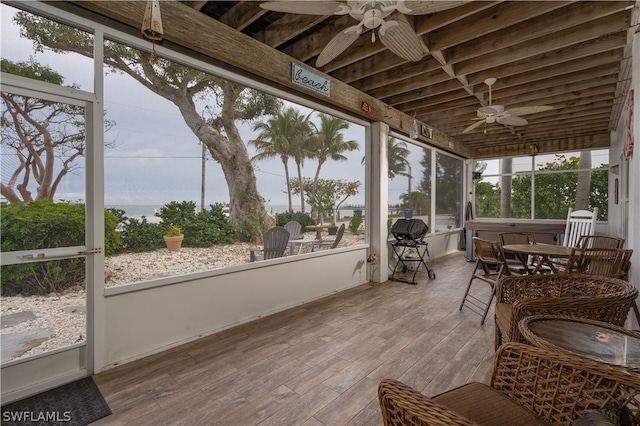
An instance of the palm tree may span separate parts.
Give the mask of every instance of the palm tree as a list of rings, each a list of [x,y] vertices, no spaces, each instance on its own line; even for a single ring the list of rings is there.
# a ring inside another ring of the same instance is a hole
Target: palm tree
[[[320,123],[319,128],[313,123],[314,133],[310,141],[313,147],[313,158],[317,159],[318,163],[312,186],[312,194],[316,197],[318,190],[318,186],[320,171],[323,165],[327,160],[342,161],[346,161],[347,157],[342,152],[358,150],[359,146],[357,142],[353,140],[345,141],[343,136],[342,131],[349,128],[349,123],[342,119],[330,115],[319,113]]]
[[[396,138],[389,136],[387,140],[387,145],[388,179],[394,179],[397,175],[410,177],[409,166],[408,160],[406,158],[410,153],[408,148],[406,142],[397,140]],[[361,163],[365,165],[365,159],[363,156]]]
[[[292,201],[292,195],[289,178],[288,161],[292,153],[292,143],[295,133],[295,122],[293,118],[296,112],[293,108],[289,108],[285,111],[279,111],[265,122],[258,122],[253,127],[253,131],[260,131],[257,139],[248,141],[258,149],[258,153],[252,159],[253,161],[279,156],[284,166],[288,200],[288,206],[289,212],[293,212]]]
[[[289,117],[291,121],[291,127],[293,131],[290,140],[290,155],[294,160],[297,166],[298,180],[300,184],[301,212],[305,213],[305,206],[303,185],[302,168],[305,158],[310,158],[316,155],[310,148],[310,143],[312,134],[313,124],[310,120],[311,113],[305,116],[293,108],[290,108],[286,111],[290,112]]]
[[[318,165],[316,171],[314,179],[313,192],[315,193],[317,189],[317,184],[322,165],[328,160],[341,161],[346,161],[347,157],[342,154],[345,152],[349,152],[360,149],[358,143],[353,140],[345,141],[343,136],[342,131],[349,128],[349,123],[342,119],[325,114],[319,113],[320,123],[320,127],[313,125],[315,130],[312,141],[314,156],[318,161]]]
[[[406,142],[395,139],[397,138],[389,137],[387,142],[388,148],[388,178],[392,179],[397,175],[410,177],[410,173],[408,170],[408,162],[407,158],[410,152],[407,146]]]

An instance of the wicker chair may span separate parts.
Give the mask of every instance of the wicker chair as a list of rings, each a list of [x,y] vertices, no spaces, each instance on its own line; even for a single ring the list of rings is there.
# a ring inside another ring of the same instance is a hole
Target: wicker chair
[[[518,322],[527,316],[551,314],[599,320],[616,325],[623,326],[638,294],[638,290],[632,285],[621,279],[589,275],[560,273],[548,275],[502,276],[498,281],[496,291],[495,324],[495,348],[506,342],[525,342],[518,329]]]
[[[379,385],[378,394],[384,425],[422,425],[426,426],[473,425],[571,425],[592,411],[617,403],[634,416],[632,421],[639,422],[640,388],[640,373],[580,357],[518,343],[509,343],[502,346],[497,352],[490,386],[479,383],[470,383],[430,398],[395,380],[385,379]]]

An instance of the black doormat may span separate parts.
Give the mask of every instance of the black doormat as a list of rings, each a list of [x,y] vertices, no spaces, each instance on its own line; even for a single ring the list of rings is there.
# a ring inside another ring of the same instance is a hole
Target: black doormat
[[[95,383],[91,377],[82,379],[18,401],[2,406],[2,425],[37,425],[50,426],[54,425],[79,426],[87,425],[112,413]]]

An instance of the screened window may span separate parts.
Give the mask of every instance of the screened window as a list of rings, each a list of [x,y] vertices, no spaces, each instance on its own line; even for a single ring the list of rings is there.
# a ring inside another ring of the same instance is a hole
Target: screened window
[[[502,217],[544,219],[565,219],[569,208],[593,210],[598,207],[598,220],[606,221],[608,216],[608,150],[595,150],[575,153],[549,154],[527,157],[509,158],[477,162],[476,171],[482,173],[482,178],[475,181],[476,201],[476,216],[481,217]]]

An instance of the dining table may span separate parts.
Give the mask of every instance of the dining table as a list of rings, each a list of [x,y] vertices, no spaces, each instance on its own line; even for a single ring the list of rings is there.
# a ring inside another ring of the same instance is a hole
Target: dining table
[[[567,351],[593,360],[634,370],[640,371],[640,332],[633,331],[625,328],[604,322],[590,319],[555,315],[540,315],[523,318],[518,324],[519,331],[528,342],[534,346],[559,351]]]
[[[558,271],[557,265],[551,259],[568,259],[572,253],[573,247],[564,246],[554,244],[537,243],[533,244],[511,244],[502,246],[504,251],[512,252],[537,258],[537,261],[532,270],[529,265],[522,263],[528,274],[535,274],[540,272],[543,265],[547,265],[551,270],[552,272],[557,273]]]

